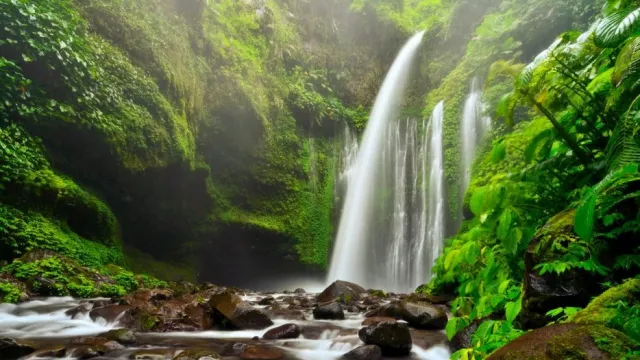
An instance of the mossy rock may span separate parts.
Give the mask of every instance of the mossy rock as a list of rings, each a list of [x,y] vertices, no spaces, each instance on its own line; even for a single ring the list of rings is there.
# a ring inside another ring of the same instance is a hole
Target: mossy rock
[[[581,324],[602,324],[626,333],[630,337],[636,341],[640,341],[640,337],[637,328],[637,318],[621,309],[621,304],[626,309],[640,305],[640,279],[630,279],[621,285],[613,287],[603,293],[590,302],[588,306],[574,315],[570,322]]]
[[[631,340],[624,334],[616,330],[608,328],[602,325],[591,325],[561,324],[549,326],[527,333],[499,349],[490,355],[486,360],[573,360],[620,359],[629,358],[634,346]]]
[[[538,230],[530,243],[525,255],[525,267],[524,294],[522,302],[522,311],[519,318],[522,327],[526,329],[540,328],[553,320],[546,316],[547,312],[560,307],[583,307],[587,305],[591,298],[601,292],[598,284],[602,281],[583,269],[571,269],[561,274],[551,273],[540,275],[535,266],[543,263],[561,259],[565,253],[558,249],[566,248],[569,244],[578,240],[577,236],[574,232],[574,226],[575,210],[571,209],[559,213],[550,219],[543,227]]]

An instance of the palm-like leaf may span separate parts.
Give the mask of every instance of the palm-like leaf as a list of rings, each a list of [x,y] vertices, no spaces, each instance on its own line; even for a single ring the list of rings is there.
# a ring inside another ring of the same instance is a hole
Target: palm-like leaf
[[[630,11],[628,10],[619,11],[611,14],[600,20],[595,30],[595,41],[598,46],[609,48],[615,48],[628,38],[633,36],[637,36],[640,29],[640,8],[637,8]]]
[[[621,51],[618,57],[613,71],[612,80],[617,87],[625,83],[625,88],[631,88],[637,81],[640,77],[640,37],[636,37],[628,41],[628,42]]]

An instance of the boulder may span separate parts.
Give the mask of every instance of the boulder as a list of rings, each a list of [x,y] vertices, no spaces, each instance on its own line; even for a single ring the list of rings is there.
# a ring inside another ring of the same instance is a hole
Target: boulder
[[[301,333],[300,329],[297,325],[293,324],[286,324],[275,328],[268,331],[263,335],[263,339],[267,340],[290,339],[294,339],[299,337]]]
[[[248,304],[243,303],[237,306],[230,319],[229,319],[234,326],[239,329],[255,329],[259,330],[267,328],[273,325],[272,321],[262,310],[254,308]]]
[[[262,299],[257,303],[260,305],[270,305],[274,303],[275,302],[275,298],[271,296],[268,296]]]
[[[395,318],[385,317],[374,317],[370,318],[367,318],[363,321],[361,325],[366,326],[374,325],[378,324],[382,322],[392,322],[396,320]]]
[[[406,324],[395,322],[383,322],[378,324],[369,326],[361,329],[358,334],[360,339],[367,345],[375,345],[379,346],[384,356],[404,356],[409,355],[412,347],[412,340],[409,328]]]
[[[636,304],[640,303],[640,279],[630,279],[620,285],[609,289],[591,301],[587,307],[575,314],[571,321],[580,324],[603,324],[617,329],[623,331],[614,320],[620,313],[616,305],[621,302],[628,304]]]
[[[27,342],[22,341],[18,341],[10,338],[4,338],[0,340],[0,359],[4,359],[9,360],[17,359],[32,353],[37,349],[34,345]]]
[[[435,330],[441,330],[445,328],[448,318],[445,312],[440,308],[426,303],[418,304],[404,301],[400,307],[400,317],[413,327],[418,329]]]
[[[189,349],[180,353],[173,358],[173,360],[217,360],[222,358],[215,352],[210,350],[198,349]]]
[[[359,300],[361,295],[367,292],[365,289],[358,285],[353,283],[338,280],[333,283],[326,288],[323,292],[318,295],[317,300],[320,303],[325,303],[333,301],[339,298],[343,299],[344,303],[348,303],[352,301]]]
[[[301,288],[298,288],[294,290],[294,293],[299,294],[306,294],[306,291],[305,290]]]
[[[313,311],[314,319],[319,320],[344,320],[345,318],[344,312],[341,305],[335,301],[331,303],[317,306]]]
[[[70,349],[69,352],[72,353],[75,359],[83,360],[92,359],[105,354],[108,350],[104,347],[97,345],[85,345]]]
[[[476,320],[467,326],[458,331],[451,339],[450,346],[453,352],[466,348],[470,348],[472,345],[472,338],[480,324],[480,321]]]
[[[368,360],[378,360],[382,359],[382,352],[379,346],[373,345],[364,345],[350,351],[342,356],[343,359]]]
[[[370,317],[387,317],[396,319],[400,319],[402,311],[401,304],[398,302],[394,302],[381,306],[366,313],[365,317],[369,318]]]
[[[284,354],[281,350],[275,347],[263,345],[251,345],[246,347],[245,351],[239,356],[243,359],[264,360],[274,360],[282,358]]]
[[[525,254],[525,267],[524,290],[522,302],[522,310],[518,318],[522,329],[532,329],[544,326],[553,320],[545,315],[551,310],[561,307],[583,307],[587,305],[592,297],[600,293],[600,287],[601,279],[584,270],[576,268],[567,271],[560,275],[553,273],[542,275],[534,268],[539,264],[556,260],[565,254],[561,251],[555,250],[559,247],[566,247],[572,242],[578,239],[573,230],[574,226],[575,210],[566,210],[554,216],[541,228],[537,231],[530,243]]]
[[[65,345],[49,345],[41,348],[30,354],[29,358],[39,359],[46,358],[59,358],[64,357],[67,353],[67,349]],[[102,354],[98,354],[90,357],[98,356]],[[104,354],[105,350],[101,353]],[[76,357],[80,359],[80,356]]]
[[[262,310],[254,308],[247,303],[242,301],[240,297],[227,290],[223,290],[210,297],[209,304],[213,312],[213,323],[223,329],[263,329],[273,325],[272,321]]]
[[[594,360],[623,359],[633,348],[633,342],[621,332],[599,325],[558,324],[545,327],[525,334],[492,353],[486,360],[506,360],[527,359],[546,360],[569,359]]]
[[[101,336],[106,338],[117,342],[124,345],[131,345],[136,343],[136,335],[132,330],[128,329],[115,329],[108,332],[101,335]]]
[[[455,296],[449,295],[433,295],[421,293],[411,293],[406,299],[406,301],[415,303],[426,302],[431,304],[444,305],[448,304],[455,299]]]

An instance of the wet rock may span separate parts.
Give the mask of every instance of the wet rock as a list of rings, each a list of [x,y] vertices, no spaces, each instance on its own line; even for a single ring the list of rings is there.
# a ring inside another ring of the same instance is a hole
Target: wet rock
[[[362,324],[364,326],[376,325],[382,322],[391,322],[395,321],[395,318],[383,317],[371,317],[373,318],[368,318],[363,321]]]
[[[214,324],[223,329],[263,329],[273,325],[273,323],[265,313],[258,309],[252,307],[247,303],[243,302],[240,297],[227,290],[223,290],[213,295],[209,301],[209,305],[213,312],[213,320]]]
[[[170,300],[174,298],[173,290],[168,289],[164,289],[157,288],[153,289],[140,289],[126,296],[124,300],[127,300],[130,305],[143,307],[147,306],[151,303]]]
[[[348,312],[353,313],[359,313],[360,311],[358,307],[356,306],[349,306],[347,309]]]
[[[71,309],[67,310],[65,313],[65,315],[75,318],[78,315],[85,315],[89,312],[92,305],[87,303],[88,304],[83,304]]]
[[[9,338],[0,339],[0,359],[4,359],[11,360],[19,358],[33,353],[36,349],[34,345],[27,342],[14,340]]]
[[[101,356],[107,353],[107,349],[103,347],[94,345],[85,345],[87,346],[82,346],[71,349],[70,348],[70,352],[74,358],[82,360],[91,359]]]
[[[626,332],[630,330],[628,326],[625,330],[620,321],[613,320],[620,315],[620,310],[614,304],[624,303],[633,304],[637,302],[640,297],[640,279],[628,279],[622,284],[611,288],[595,298],[589,303],[587,307],[575,314],[572,320],[573,323],[582,324],[600,324],[607,325],[621,331]]]
[[[248,346],[247,344],[238,342],[234,342],[236,343],[229,343],[225,344],[223,351],[223,355],[228,356],[239,356]]]
[[[162,360],[171,359],[175,356],[176,350],[172,349],[164,348],[166,349],[141,349],[137,350],[131,354],[130,353],[129,359],[136,360]]]
[[[413,345],[417,346],[423,349],[429,349],[436,346],[440,346],[449,347],[450,345],[448,339],[446,335],[443,331],[431,330],[426,330],[410,329],[412,340]]]
[[[610,329],[602,325],[559,324],[544,327],[525,334],[499,349],[490,355],[486,360],[504,360],[527,359],[545,360],[568,359],[600,360],[615,359],[620,359],[623,354],[627,354],[633,347],[632,341],[624,334],[616,330]]]
[[[108,305],[104,307],[96,308],[92,309],[89,314],[91,319],[95,321],[100,318],[104,319],[110,323],[114,322],[116,318],[120,317],[120,315],[133,309],[133,307],[128,305]],[[128,326],[130,324],[126,324],[126,318],[125,320],[124,326]]]
[[[462,349],[471,347],[472,343],[472,338],[478,327],[480,323],[479,321],[475,321],[471,323],[471,324],[460,330],[452,337],[451,341],[451,345],[452,353]]]
[[[30,354],[29,358],[55,358],[64,357],[68,352],[68,351],[65,345],[49,345],[44,347],[43,347]]]
[[[274,347],[262,345],[249,345],[240,356],[243,359],[266,360],[274,360],[282,358],[285,354],[279,349]]]
[[[169,284],[170,289],[172,290],[175,297],[180,297],[184,295],[194,294],[198,291],[198,287],[195,285],[189,282],[184,281],[181,281],[177,282],[173,282]]]
[[[175,356],[172,360],[216,360],[222,358],[215,352],[210,350],[198,349],[190,349],[182,352]]]
[[[254,308],[244,302],[238,306],[233,313],[230,319],[235,327],[241,329],[264,329],[273,325],[271,320],[262,310]]]
[[[358,334],[359,338],[367,345],[375,345],[379,346],[384,356],[404,356],[409,355],[412,347],[412,340],[409,328],[406,324],[395,322],[383,322],[378,324],[366,327],[361,329]]]
[[[336,302],[325,304],[326,305],[320,305],[313,310],[313,315],[314,319],[321,320],[344,320],[345,318],[344,312],[341,305]]]
[[[374,297],[381,298],[386,298],[387,296],[383,290],[369,289],[368,288],[367,293],[370,295]]]
[[[299,337],[301,333],[300,329],[297,325],[293,324],[286,324],[279,327],[272,329],[268,331],[264,334],[263,339],[267,340],[290,339],[294,339]]]
[[[299,310],[279,309],[272,309],[267,311],[268,316],[271,318],[277,318],[287,320],[307,320],[304,312]]]
[[[373,345],[365,345],[357,348],[347,353],[342,356],[343,359],[370,360],[378,360],[382,359],[382,352],[379,346]]]
[[[325,303],[333,301],[339,298],[341,298],[347,302],[358,300],[360,297],[360,295],[366,293],[365,289],[358,285],[353,283],[338,280],[333,283],[326,288],[322,293],[318,295],[317,300],[320,303]]]
[[[367,306],[380,304],[380,300],[375,297],[368,297],[364,299],[362,303],[363,305],[367,305]]]
[[[601,279],[584,270],[576,268],[566,271],[562,274],[550,273],[541,276],[535,268],[539,264],[556,260],[564,256],[564,252],[555,250],[559,247],[564,248],[570,243],[578,238],[573,231],[574,225],[575,210],[566,210],[553,217],[541,228],[537,231],[530,243],[525,254],[525,268],[524,291],[522,302],[522,310],[519,316],[518,320],[523,328],[530,329],[542,327],[553,320],[545,315],[549,311],[561,307],[585,307],[589,302],[591,298],[601,292],[600,287]]]
[[[455,299],[455,296],[449,295],[433,295],[421,293],[411,293],[406,299],[406,301],[411,302],[426,302],[432,304],[445,305],[449,303]]]
[[[131,345],[136,343],[136,335],[132,330],[128,329],[115,329],[101,335],[110,340],[114,340],[121,344],[126,345]]]
[[[392,303],[386,304],[368,312],[364,316],[368,318],[371,317],[387,317],[396,319],[400,319],[402,310],[399,302],[392,302]]]
[[[298,288],[294,290],[294,293],[299,294],[306,294],[306,291],[305,290],[301,288]]]
[[[257,303],[260,305],[270,305],[274,303],[275,302],[275,298],[271,297],[273,296],[269,296],[262,299]]]
[[[425,303],[421,304],[410,303],[405,301],[400,306],[400,317],[407,322],[413,327],[418,329],[437,330],[441,330],[445,328],[448,320],[446,313],[440,308]]]

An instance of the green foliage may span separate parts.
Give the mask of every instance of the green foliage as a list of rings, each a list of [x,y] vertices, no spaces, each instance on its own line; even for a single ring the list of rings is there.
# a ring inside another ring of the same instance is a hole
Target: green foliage
[[[5,303],[17,303],[20,299],[22,292],[19,287],[9,282],[0,282],[0,303],[4,302]]]
[[[564,308],[560,307],[562,308],[557,308],[550,311],[546,313],[546,317],[554,318],[554,323],[558,323],[563,322],[569,319],[582,309],[581,308],[573,307],[568,307]]]

